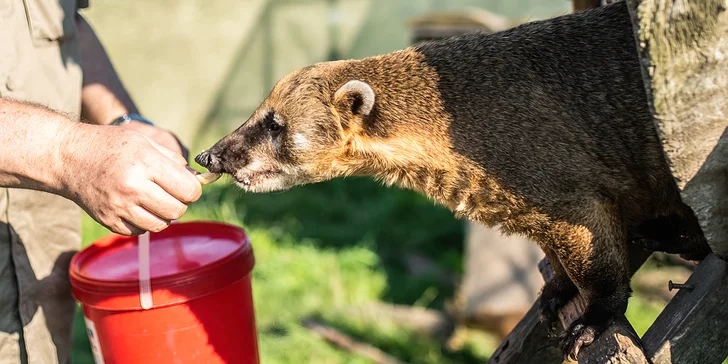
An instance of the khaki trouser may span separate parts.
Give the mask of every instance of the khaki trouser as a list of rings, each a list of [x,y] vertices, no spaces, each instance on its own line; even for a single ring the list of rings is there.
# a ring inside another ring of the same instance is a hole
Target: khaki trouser
[[[41,364],[65,363],[70,362],[72,331],[75,303],[71,295],[68,277],[68,265],[73,254],[80,246],[80,209],[70,201],[54,195],[35,191],[0,188],[0,364],[24,363]],[[79,115],[82,78],[76,33],[75,12],[78,5],[75,0],[0,0],[0,96],[42,104],[68,114]]]

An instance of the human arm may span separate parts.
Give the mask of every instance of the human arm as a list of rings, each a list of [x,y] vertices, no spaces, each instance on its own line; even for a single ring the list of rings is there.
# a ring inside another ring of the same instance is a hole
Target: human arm
[[[53,193],[73,200],[101,224],[120,234],[136,234],[146,231],[158,231],[164,229],[170,221],[179,218],[186,210],[188,204],[197,200],[201,193],[201,187],[192,173],[186,169],[186,162],[181,156],[155,144],[140,133],[122,128],[90,125],[74,122],[62,115],[43,107],[0,98],[0,186],[38,190]]]
[[[139,113],[138,109],[119,78],[103,46],[94,31],[85,19],[77,13],[77,20],[81,59],[81,66],[83,71],[82,106],[82,116],[87,122],[99,125],[107,125],[117,118],[128,113]],[[188,157],[188,150],[173,133],[135,120],[121,126],[138,131],[161,145],[182,155],[186,160]]]

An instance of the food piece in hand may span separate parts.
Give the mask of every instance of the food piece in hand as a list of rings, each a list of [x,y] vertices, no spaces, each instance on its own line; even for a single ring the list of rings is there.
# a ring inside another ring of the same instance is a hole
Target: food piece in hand
[[[186,166],[186,169],[193,173],[199,182],[203,185],[210,184],[216,181],[220,178],[222,174],[220,173],[215,173],[209,172],[201,173],[197,171],[189,166]]]
[[[197,174],[196,177],[199,182],[204,185],[209,184],[210,184],[216,181],[220,178],[222,174],[218,173],[206,172],[205,173]]]

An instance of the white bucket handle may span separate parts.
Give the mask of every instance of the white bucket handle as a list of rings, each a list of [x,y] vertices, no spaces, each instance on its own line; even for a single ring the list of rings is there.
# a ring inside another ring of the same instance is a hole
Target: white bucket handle
[[[138,236],[138,248],[139,270],[140,301],[142,309],[146,310],[152,308],[153,302],[151,291],[150,274],[150,239],[149,232],[146,232]]]

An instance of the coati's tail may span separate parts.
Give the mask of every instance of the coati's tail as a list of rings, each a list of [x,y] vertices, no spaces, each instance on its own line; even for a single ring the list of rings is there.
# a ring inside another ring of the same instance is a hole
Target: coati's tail
[[[699,261],[703,260],[712,251],[692,210],[688,206],[683,204],[681,211],[673,214],[660,216],[644,222],[633,231],[631,240],[636,243],[640,243],[647,250],[664,252],[672,254],[680,254],[681,257],[688,260]]]

